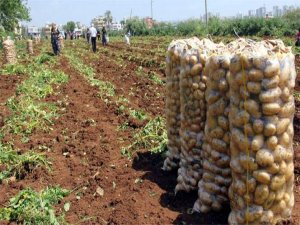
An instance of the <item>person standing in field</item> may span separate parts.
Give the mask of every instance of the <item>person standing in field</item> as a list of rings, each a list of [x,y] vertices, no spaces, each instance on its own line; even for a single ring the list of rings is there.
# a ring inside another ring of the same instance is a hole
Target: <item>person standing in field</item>
[[[107,44],[107,32],[104,26],[103,25],[102,32],[102,42],[103,46],[106,46]]]
[[[296,36],[296,41],[295,46],[300,47],[300,29],[299,27],[298,32]]]
[[[96,50],[96,43],[97,35],[97,31],[93,24],[92,24],[89,30],[91,39],[93,53],[94,52],[95,54]]]
[[[59,37],[60,33],[56,26],[53,24],[51,28],[51,42],[54,54],[57,55],[59,55],[60,51],[59,42]]]
[[[90,44],[90,32],[88,27],[86,33],[87,42]]]

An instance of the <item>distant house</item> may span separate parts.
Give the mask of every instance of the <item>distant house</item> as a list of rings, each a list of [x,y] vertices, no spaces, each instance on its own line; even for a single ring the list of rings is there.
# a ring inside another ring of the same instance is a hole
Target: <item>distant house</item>
[[[41,33],[39,28],[35,26],[28,26],[27,29],[27,35],[30,36],[37,36],[41,34],[39,33]]]
[[[93,19],[92,19],[91,23],[95,25],[93,26],[97,29],[102,29],[104,25],[105,26],[106,25],[105,18],[104,16],[99,16],[97,17]]]
[[[117,22],[113,22],[109,25],[109,29],[113,31],[119,31],[123,29],[123,27],[121,23]]]

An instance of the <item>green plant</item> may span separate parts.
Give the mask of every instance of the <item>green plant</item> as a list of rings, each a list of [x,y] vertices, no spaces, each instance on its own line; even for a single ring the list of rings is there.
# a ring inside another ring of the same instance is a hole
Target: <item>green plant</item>
[[[50,163],[45,157],[43,154],[39,154],[32,151],[27,152],[23,154],[20,154],[16,151],[15,151],[11,145],[3,145],[0,141],[0,166],[4,167],[6,169],[1,170],[0,173],[0,181],[11,177],[15,177],[18,179],[23,178],[24,176],[35,168],[40,166],[50,170]]]
[[[121,149],[121,153],[126,156],[130,158],[131,158],[133,154],[137,152],[139,150],[145,149],[151,152],[152,153],[162,153],[166,151],[167,141],[167,132],[165,128],[165,121],[166,120],[161,117],[157,117],[146,124],[144,128],[142,128],[139,132],[134,135],[133,140],[130,145]]]
[[[50,57],[52,56],[46,53],[42,53],[42,54],[37,57],[36,56],[35,62],[38,64],[42,64],[46,62],[53,61],[53,57]]]
[[[10,199],[8,206],[4,208],[0,208],[0,220],[5,220],[12,221],[26,225],[55,225],[66,224],[63,215],[56,217],[55,212],[54,205],[59,203],[63,198],[69,195],[70,191],[63,189],[59,187],[49,187],[39,192],[37,192],[30,188],[21,191],[14,197]]]
[[[144,120],[147,119],[147,114],[145,112],[136,110],[134,109],[129,109],[129,111],[130,115],[136,119],[140,120]]]
[[[20,64],[8,64],[10,65],[5,65],[3,69],[0,72],[0,74],[14,75],[16,74],[20,75],[18,74],[25,74],[26,72],[26,67],[25,69],[24,65]]]

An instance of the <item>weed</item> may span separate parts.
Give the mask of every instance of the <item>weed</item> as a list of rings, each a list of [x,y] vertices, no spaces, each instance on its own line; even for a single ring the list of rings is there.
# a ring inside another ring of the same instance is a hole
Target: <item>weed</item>
[[[126,156],[130,158],[131,158],[133,154],[137,152],[138,150],[145,149],[149,150],[152,153],[162,153],[166,151],[167,141],[167,132],[165,128],[165,121],[162,117],[158,117],[148,122],[145,127],[140,130],[139,132],[135,134],[133,138],[133,142],[128,146],[121,149],[121,153]]]
[[[23,154],[20,154],[16,151],[15,151],[11,145],[4,145],[0,142],[0,165],[2,165],[5,169],[0,171],[0,181],[11,177],[15,177],[18,179],[22,179],[24,176],[35,168],[40,167],[38,166],[44,167],[49,170],[50,170],[50,162],[46,159],[44,155],[36,153],[32,151],[27,152]]]
[[[20,64],[8,64],[10,65],[5,65],[4,69],[0,70],[1,75],[2,74],[11,75],[19,74],[17,75],[21,74],[25,74],[26,73],[26,69],[24,65]]]
[[[69,195],[70,191],[63,189],[59,187],[48,187],[39,193],[30,188],[21,191],[14,197],[10,199],[8,206],[4,208],[0,208],[0,220],[6,220],[24,224],[25,225],[34,225],[38,224],[43,225],[53,225],[66,224],[63,215],[56,217],[55,212],[54,205],[59,203],[63,198]]]
[[[129,111],[130,115],[136,119],[140,120],[144,120],[147,119],[147,115],[146,113],[142,111],[138,111],[133,109],[129,109]]]
[[[35,62],[38,64],[42,64],[46,62],[53,61],[53,57],[49,54],[48,53],[44,53],[42,54],[37,57],[36,56]]]
[[[300,92],[294,91],[294,96],[297,102],[298,100],[300,103]]]

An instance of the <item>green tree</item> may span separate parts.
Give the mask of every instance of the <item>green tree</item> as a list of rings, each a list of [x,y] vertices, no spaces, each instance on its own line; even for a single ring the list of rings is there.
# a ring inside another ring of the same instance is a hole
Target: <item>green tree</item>
[[[113,19],[112,14],[110,10],[107,10],[104,14],[104,20],[108,26],[109,25],[111,24]]]
[[[13,31],[18,22],[22,20],[27,21],[31,20],[30,19],[29,10],[27,7],[27,1],[25,0],[0,0],[0,28],[1,26],[7,31]]]
[[[76,26],[75,23],[76,22],[70,21],[68,22],[67,23],[64,27],[65,31],[70,32],[74,32]]]

